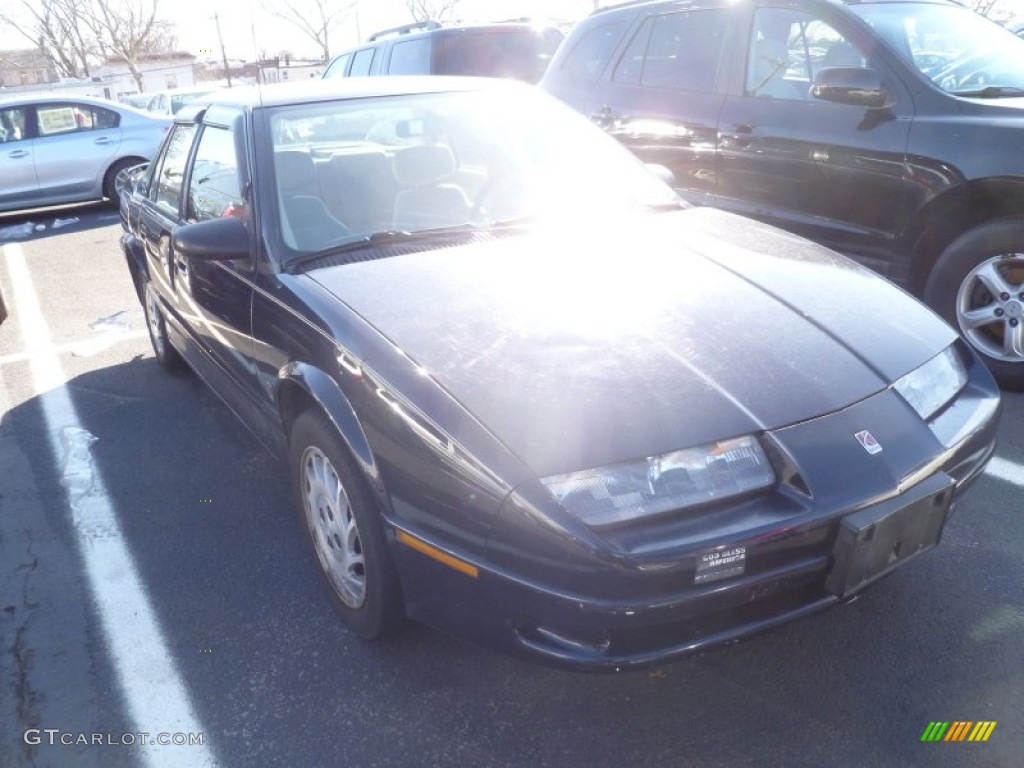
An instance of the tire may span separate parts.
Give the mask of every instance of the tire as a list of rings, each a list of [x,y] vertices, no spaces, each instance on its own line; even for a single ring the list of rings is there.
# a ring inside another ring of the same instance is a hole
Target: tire
[[[107,171],[104,177],[103,188],[102,192],[105,198],[112,202],[115,206],[119,204],[116,187],[116,179],[119,173],[127,168],[132,167],[144,162],[142,158],[124,158],[115,162]]]
[[[980,355],[1003,388],[1024,391],[1024,218],[1013,217],[995,220],[972,228],[952,242],[939,257],[925,283],[924,300],[949,322]]]
[[[146,324],[154,354],[159,364],[170,373],[178,373],[187,369],[187,365],[181,355],[170,343],[167,335],[165,318],[161,309],[159,299],[149,280],[143,277],[143,305]]]
[[[404,625],[405,615],[400,583],[387,543],[383,518],[366,484],[333,426],[319,409],[311,409],[300,415],[291,429],[289,459],[293,490],[302,528],[318,565],[318,570],[340,616],[351,631],[363,639],[374,639],[393,634]]]

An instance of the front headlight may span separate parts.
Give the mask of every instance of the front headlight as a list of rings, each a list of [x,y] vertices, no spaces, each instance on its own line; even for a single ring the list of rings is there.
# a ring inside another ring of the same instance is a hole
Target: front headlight
[[[771,486],[774,482],[774,472],[758,441],[751,435],[612,466],[575,472],[541,479],[545,486],[567,509],[587,524],[596,526],[626,521],[724,499]]]
[[[926,422],[940,409],[956,396],[965,385],[968,378],[966,369],[960,355],[954,346],[950,346],[930,360],[896,381],[893,387]]]

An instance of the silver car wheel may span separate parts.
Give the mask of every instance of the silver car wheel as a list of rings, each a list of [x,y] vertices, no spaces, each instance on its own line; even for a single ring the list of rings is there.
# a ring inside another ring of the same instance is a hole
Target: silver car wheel
[[[1009,362],[1024,362],[1024,253],[1011,253],[992,257],[980,263],[969,272],[960,285],[956,303],[956,317],[963,336],[977,349],[985,355],[997,360]]]
[[[362,541],[348,496],[330,460],[320,449],[310,445],[303,453],[302,462],[303,501],[308,529],[321,566],[343,603],[350,608],[359,609],[366,599],[366,577]]]

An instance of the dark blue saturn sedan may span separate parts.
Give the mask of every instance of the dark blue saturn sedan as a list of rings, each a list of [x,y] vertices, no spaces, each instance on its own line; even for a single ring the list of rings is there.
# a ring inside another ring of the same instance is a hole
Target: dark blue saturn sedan
[[[944,320],[883,279],[823,247],[736,215],[684,205],[659,177],[585,119],[526,85],[481,80],[373,78],[216,93],[210,105],[184,107],[154,161],[124,179],[122,247],[145,312],[156,358],[166,369],[192,368],[289,470],[297,510],[327,587],[346,625],[366,639],[394,630],[408,617],[515,654],[576,669],[617,670],[657,663],[770,627],[842,601],[938,543],[957,496],[982,471],[993,450],[1000,395],[987,370]]]

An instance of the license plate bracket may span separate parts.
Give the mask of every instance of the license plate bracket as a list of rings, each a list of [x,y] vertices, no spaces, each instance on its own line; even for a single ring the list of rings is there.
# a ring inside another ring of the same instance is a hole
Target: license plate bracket
[[[955,481],[942,472],[927,479],[907,493],[843,517],[840,521],[833,552],[833,566],[826,579],[826,590],[841,597],[848,597],[887,574],[911,558],[939,544],[952,502]]]

